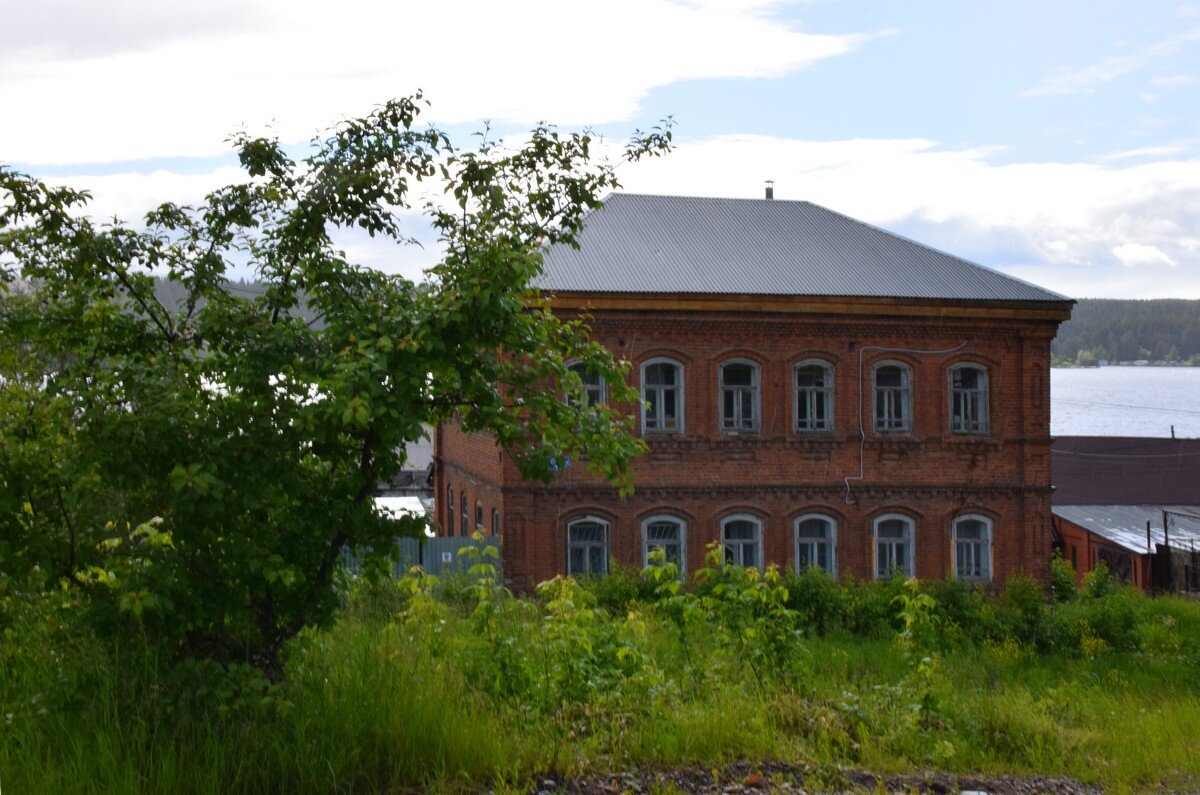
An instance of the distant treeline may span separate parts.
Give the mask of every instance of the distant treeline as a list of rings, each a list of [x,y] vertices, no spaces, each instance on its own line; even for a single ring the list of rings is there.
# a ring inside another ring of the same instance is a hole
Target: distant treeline
[[[1200,365],[1200,300],[1168,299],[1139,300],[1097,299],[1080,299],[1074,309],[1071,319],[1062,325],[1052,345],[1052,353],[1055,363],[1089,365],[1105,360],[1112,362],[1143,360]]]

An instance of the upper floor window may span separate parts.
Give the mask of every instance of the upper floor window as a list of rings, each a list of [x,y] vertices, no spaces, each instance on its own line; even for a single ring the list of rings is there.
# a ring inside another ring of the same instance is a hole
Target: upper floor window
[[[955,576],[962,579],[978,581],[990,581],[992,577],[992,557],[991,553],[992,523],[987,517],[976,515],[968,515],[955,518],[953,525],[953,532]]]
[[[721,538],[725,553],[725,560],[727,564],[749,567],[762,568],[761,541],[761,521],[751,516],[734,516],[722,521]]]
[[[898,574],[912,576],[914,572],[914,545],[915,523],[908,517],[897,514],[886,514],[875,519],[873,525],[875,540],[875,575],[877,579],[885,579]]]
[[[445,517],[447,534],[451,536],[455,535],[455,505],[453,488],[448,485],[446,495],[446,502]]]
[[[759,426],[759,368],[753,363],[742,361],[731,361],[721,365],[719,369],[722,407],[721,414],[721,427],[724,432],[757,431]]]
[[[460,491],[460,531],[463,536],[467,536],[471,533],[469,521],[469,515],[468,496],[465,489]]]
[[[835,575],[836,523],[833,518],[822,514],[807,514],[796,519],[795,524],[796,550],[796,569],[801,572],[811,567],[816,567],[831,575]]]
[[[475,510],[475,527],[478,532],[483,533],[485,529],[484,522],[484,510],[482,504],[477,500]]]
[[[587,517],[570,523],[567,529],[567,575],[572,576],[593,576],[606,574],[608,569],[608,559],[609,527],[607,522],[593,517]]]
[[[682,574],[686,569],[686,556],[685,525],[683,521],[673,516],[655,516],[644,521],[642,526],[643,540],[643,565],[648,565],[651,551],[657,548],[662,550],[667,561],[675,564]]]
[[[644,432],[683,432],[683,366],[671,360],[657,359],[644,363],[642,368],[643,428]]]
[[[501,531],[500,514],[498,509],[493,509],[491,513],[492,535],[498,537]]]
[[[606,403],[607,398],[606,383],[603,376],[593,371],[583,362],[574,362],[568,365],[570,370],[578,375],[582,383],[580,399],[590,406]]]
[[[795,368],[795,427],[797,431],[830,431],[833,427],[833,368],[821,360],[803,362]]]
[[[988,396],[988,381],[986,369],[978,365],[964,364],[953,367],[950,372],[951,410],[951,428],[954,433],[987,433],[989,429]]]
[[[912,430],[912,404],[911,371],[908,366],[897,363],[885,363],[874,367],[874,429],[878,432],[906,432]]]

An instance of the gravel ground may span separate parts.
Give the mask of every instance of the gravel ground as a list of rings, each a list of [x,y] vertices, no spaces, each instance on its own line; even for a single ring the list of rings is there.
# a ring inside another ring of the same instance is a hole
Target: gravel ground
[[[677,768],[644,768],[606,775],[586,776],[561,780],[553,777],[541,777],[531,791],[536,795],[621,795],[685,793],[808,793],[877,792],[900,793],[990,793],[994,795],[1036,793],[1076,794],[1102,792],[1099,787],[1063,777],[957,776],[933,772],[922,775],[879,776],[865,771],[813,769],[802,766],[772,763],[756,764],[740,763],[712,770],[691,767]]]

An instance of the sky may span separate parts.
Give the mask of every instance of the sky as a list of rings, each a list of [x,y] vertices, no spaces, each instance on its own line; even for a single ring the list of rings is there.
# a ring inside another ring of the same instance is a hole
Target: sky
[[[1200,297],[1200,1],[1010,0],[1000,3],[918,0],[638,0],[397,1],[223,0],[189,3],[130,0],[0,0],[0,162],[49,181],[91,189],[95,215],[134,221],[159,201],[195,201],[215,187],[242,179],[227,139],[236,130],[275,134],[298,153],[322,128],[420,88],[432,104],[425,117],[464,142],[487,122],[497,136],[515,139],[536,122],[593,130],[615,144],[671,115],[677,147],[668,157],[620,170],[625,191],[756,198],[773,179],[776,199],[806,199],[1073,297]],[[339,241],[358,262],[415,277],[436,258],[436,247],[397,249],[351,236]],[[418,217],[405,218],[415,238],[432,241]]]

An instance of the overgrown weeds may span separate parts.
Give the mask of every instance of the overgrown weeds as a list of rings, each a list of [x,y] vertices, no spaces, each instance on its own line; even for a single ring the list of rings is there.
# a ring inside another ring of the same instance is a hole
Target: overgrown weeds
[[[73,605],[32,596],[7,581],[0,583],[0,783],[15,791],[385,791],[404,788],[474,789],[488,782],[519,784],[544,771],[568,775],[640,764],[715,765],[732,759],[785,759],[828,771],[856,765],[884,773],[933,768],[954,772],[1063,774],[1133,788],[1200,774],[1188,742],[1200,729],[1200,605],[1177,599],[1149,599],[1108,582],[1047,599],[1038,584],[1016,579],[995,597],[959,583],[838,583],[813,570],[796,575],[732,567],[716,549],[690,585],[662,555],[621,583],[552,579],[531,598],[512,596],[499,581],[494,559],[485,551],[471,561],[469,577],[441,580],[416,572],[394,583],[353,585],[333,626],[305,631],[286,649],[284,681],[269,683],[250,665],[169,667],[147,647],[104,646],[72,620]]]

